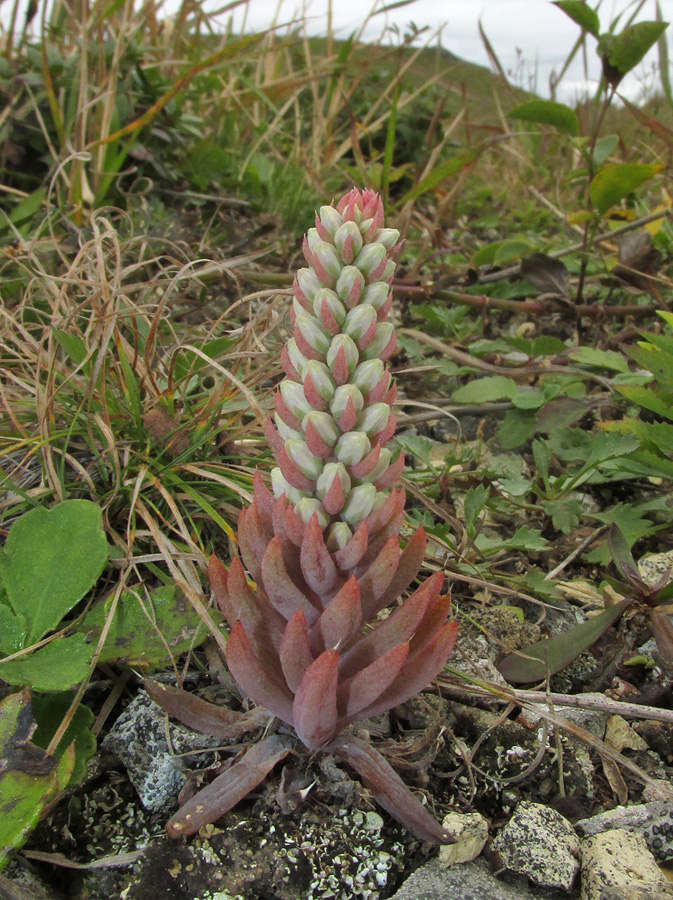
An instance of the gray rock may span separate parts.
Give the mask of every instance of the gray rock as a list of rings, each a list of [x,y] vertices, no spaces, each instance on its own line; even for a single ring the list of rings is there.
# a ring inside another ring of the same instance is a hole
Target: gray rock
[[[579,868],[580,844],[571,824],[556,811],[544,805],[525,801],[519,804],[509,822],[499,833],[491,846],[493,857],[500,868],[523,875],[538,885],[570,890]]]
[[[659,869],[642,836],[635,833],[619,830],[612,830],[600,833],[584,839],[582,843],[582,900],[611,900],[626,888],[632,893],[636,891],[649,891],[649,897],[665,900],[666,879]]]
[[[103,748],[114,755],[123,763],[144,807],[151,812],[165,811],[174,806],[178,793],[186,781],[178,755],[217,746],[221,741],[197,733],[183,726],[170,723],[167,728],[171,746],[169,748],[165,712],[144,691],[140,691],[116,722],[102,743]],[[189,766],[205,764],[206,756],[189,756]]]
[[[437,861],[433,861],[416,870],[393,896],[390,900],[528,900],[537,896],[524,888],[513,887],[500,881],[490,873],[487,866],[483,861],[477,860],[443,870]]]
[[[439,852],[439,865],[443,868],[459,863],[464,863],[477,857],[483,849],[488,838],[488,821],[478,812],[468,813],[452,812],[445,816],[442,822],[443,827],[449,830],[456,838],[455,843],[441,846]]]
[[[593,817],[576,822],[576,829],[580,835],[587,837],[613,829],[619,829],[640,834],[645,838],[649,851],[661,862],[673,861],[673,802],[665,801],[653,801],[648,803],[630,806],[621,806]]]

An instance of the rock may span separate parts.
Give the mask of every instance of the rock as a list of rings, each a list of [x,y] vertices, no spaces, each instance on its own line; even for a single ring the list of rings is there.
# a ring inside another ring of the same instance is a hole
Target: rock
[[[509,822],[500,832],[491,846],[492,853],[498,867],[525,876],[538,885],[570,890],[579,868],[580,844],[571,824],[555,810],[537,803],[521,802]]]
[[[533,894],[525,888],[512,887],[500,881],[489,872],[486,864],[479,859],[447,869],[441,868],[438,861],[434,860],[415,871],[389,900],[530,900],[540,895]]]
[[[582,819],[575,824],[579,834],[588,837],[611,830],[618,829],[642,835],[650,852],[661,862],[673,861],[673,802],[665,801],[653,801],[648,803],[631,806],[621,806],[588,819]]]
[[[605,742],[619,752],[625,749],[640,750],[648,750],[648,745],[641,736],[636,733],[625,719],[618,715],[611,715],[607,722],[605,737]]]
[[[665,551],[667,552],[649,554],[640,559],[637,563],[640,575],[647,584],[651,586],[657,583],[662,576],[666,575],[670,576],[673,569],[673,551]]]
[[[183,726],[170,723],[168,729],[171,745],[170,749],[167,739],[166,713],[144,691],[140,691],[116,722],[102,743],[103,748],[118,758],[124,765],[145,809],[155,812],[168,810],[175,805],[176,797],[186,781],[178,755],[220,745],[219,739],[202,735]],[[190,766],[206,763],[206,756],[189,756]]]
[[[481,852],[488,838],[488,821],[478,813],[462,813],[454,812],[444,817],[442,825],[456,836],[456,843],[440,847],[439,854],[439,863],[442,868],[446,868],[457,863],[467,862],[477,857]]]
[[[582,887],[581,900],[609,900],[621,896],[613,889],[646,892],[649,897],[663,900],[666,884],[665,879],[648,848],[645,840],[641,835],[623,830],[610,830],[585,838],[582,844]]]

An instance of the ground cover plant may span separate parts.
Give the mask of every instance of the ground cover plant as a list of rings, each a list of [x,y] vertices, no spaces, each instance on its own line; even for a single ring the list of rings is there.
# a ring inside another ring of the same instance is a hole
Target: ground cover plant
[[[140,843],[158,841],[169,818],[173,834],[279,806],[286,818],[373,796],[419,838],[445,839],[438,823],[449,806],[476,807],[501,820],[510,777],[536,800],[565,774],[533,752],[530,771],[493,770],[496,749],[443,700],[486,704],[479,690],[525,710],[545,687],[558,707],[590,690],[656,713],[671,730],[670,559],[657,557],[657,575],[634,560],[670,549],[672,339],[669,165],[673,119],[665,22],[607,21],[585,3],[560,0],[554,5],[578,24],[577,52],[600,53],[605,73],[599,94],[573,106],[532,96],[509,83],[492,49],[495,76],[417,41],[416,28],[388,43],[306,36],[301,23],[249,37],[218,33],[201,6],[183,6],[173,22],[128,0],[108,12],[97,4],[38,6],[32,25],[15,17],[3,44],[2,135],[0,452],[2,532],[0,611],[0,866],[23,844],[28,854],[87,863],[92,852],[54,823],[90,792],[99,742],[143,686],[172,715],[225,741],[204,773],[191,775],[183,809],[155,817]],[[596,789],[595,807],[640,796],[644,785],[666,796],[671,764],[623,757],[601,743],[588,745],[608,773]],[[663,72],[656,92],[634,103],[619,95],[622,78],[654,46]],[[289,735],[290,725],[308,749],[330,747],[365,782],[347,795]],[[364,303],[352,271],[361,238],[378,252]],[[378,230],[383,212],[373,192],[381,196],[389,229],[375,233],[352,228],[367,203]],[[444,667],[455,635],[440,588],[444,571],[461,639]],[[205,703],[213,675],[228,685],[227,703]],[[424,853],[407,833],[402,876]],[[262,736],[270,721],[247,697],[279,717],[286,730]],[[486,639],[491,656],[475,661],[469,637]],[[206,799],[205,817],[187,830],[185,817]],[[401,683],[429,645],[433,650],[404,690]],[[434,817],[402,783],[423,787]],[[420,714],[411,697],[435,678]],[[301,255],[301,235],[319,209],[317,225]],[[270,794],[243,799],[268,774]],[[136,850],[132,827],[114,850]],[[519,624],[516,638],[496,625],[503,618]],[[339,336],[342,348],[330,358],[325,342]],[[75,878],[60,890],[75,897],[82,886]],[[338,273],[324,242],[341,253]],[[355,664],[358,634],[367,662]]]

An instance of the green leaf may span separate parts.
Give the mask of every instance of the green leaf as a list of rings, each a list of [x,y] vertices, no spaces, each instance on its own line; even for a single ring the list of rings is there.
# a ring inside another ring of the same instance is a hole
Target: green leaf
[[[15,614],[24,616],[26,623],[26,644],[34,643],[57,626],[63,617],[94,586],[106,563],[108,551],[99,505],[87,500],[66,500],[49,509],[38,507],[22,515],[10,528],[3,550],[0,554],[0,575],[7,591],[8,600]]]
[[[552,519],[552,523],[555,529],[565,534],[570,533],[579,523],[583,508],[581,500],[577,497],[568,496],[557,499],[551,500],[543,500],[539,503],[547,515]]]
[[[434,468],[430,460],[430,455],[433,445],[433,441],[426,437],[412,434],[396,435],[396,440],[405,453],[413,455],[430,467]]]
[[[524,525],[519,527],[511,537],[502,539],[502,537],[492,538],[480,533],[475,539],[475,544],[482,552],[487,553],[493,550],[508,549],[514,549],[528,551],[541,551],[547,549],[548,541],[542,537],[539,530]]]
[[[38,189],[20,201],[12,211],[9,217],[13,224],[18,225],[30,217],[39,209],[43,202],[46,195],[46,189],[42,187]]]
[[[641,343],[637,346],[627,348],[628,355],[633,359],[643,368],[651,372],[659,384],[669,390],[673,389],[673,356],[651,345]]]
[[[103,647],[99,658],[99,662],[112,662],[133,666],[152,667],[166,664],[172,655],[177,656],[202,643],[207,636],[206,629],[188,601],[178,593],[172,584],[147,593],[141,587],[123,592],[120,597]],[[86,634],[92,647],[96,645],[110,610],[110,600],[93,607],[77,627],[77,631]],[[215,623],[221,619],[218,613],[210,611]]]
[[[551,463],[551,452],[547,441],[539,440],[534,440],[532,444],[532,449],[535,466],[541,477],[546,481],[548,476]]]
[[[498,666],[501,673],[510,683],[524,683],[540,681],[562,670],[600,638],[603,633],[620,617],[631,601],[625,600],[563,633],[528,646],[520,651],[508,655]]]
[[[602,137],[597,139],[594,146],[593,157],[594,168],[596,169],[604,163],[612,153],[616,147],[619,141],[619,136],[615,134]]]
[[[481,148],[461,151],[450,159],[438,165],[413,188],[400,198],[395,204],[396,208],[401,207],[435,187],[446,178],[456,175],[469,166],[477,159],[481,152]]]
[[[5,654],[9,655],[23,648],[25,640],[26,630],[25,620],[23,616],[19,615],[14,615],[9,607],[4,603],[0,601],[0,654]]]
[[[95,716],[88,707],[80,703],[54,753],[57,758],[74,742],[75,757],[73,770],[69,784],[75,785],[82,782],[86,774],[86,764],[94,755],[96,748],[96,738],[92,732]],[[75,694],[66,692],[44,696],[35,695],[32,699],[32,707],[37,727],[32,741],[38,746],[46,749],[63,720],[71,705]]]
[[[577,24],[586,31],[598,38],[600,31],[600,22],[597,12],[593,9],[583,0],[554,0],[554,4],[558,7]]]
[[[191,350],[180,349],[173,357],[173,376],[175,381],[180,381],[189,375],[192,375],[209,363],[203,357]],[[222,355],[237,342],[235,338],[223,336],[206,342],[193,344],[209,359],[215,359]]]
[[[52,327],[51,332],[65,352],[76,365],[80,365],[86,357],[87,350],[83,340],[79,335],[63,330]]]
[[[481,484],[474,487],[469,488],[465,495],[464,502],[464,511],[465,525],[468,535],[473,536],[479,515],[484,508],[489,495],[488,490]]]
[[[627,361],[622,354],[616,351],[607,351],[597,348],[585,345],[571,350],[568,354],[569,358],[581,364],[597,368],[620,372],[628,372],[629,370]]]
[[[673,404],[660,394],[662,392],[656,392],[649,388],[637,385],[625,384],[614,384],[614,389],[633,402],[668,419],[673,419]]]
[[[515,381],[509,377],[497,375],[498,376],[489,376],[472,381],[454,391],[452,397],[457,403],[485,403],[503,399],[510,399],[518,393],[518,387]]]
[[[0,702],[0,758],[3,764],[0,773],[0,870],[6,865],[10,852],[22,844],[31,830],[37,823],[44,807],[56,797],[69,781],[74,763],[74,749],[69,747],[59,762],[53,757],[48,756],[29,741],[35,729],[28,690],[19,693],[11,694]]]
[[[498,443],[503,450],[510,450],[520,446],[534,433],[536,426],[535,410],[508,410],[497,432]]]
[[[530,243],[521,239],[513,239],[504,241],[497,241],[480,248],[473,256],[472,262],[475,266],[496,265],[500,265],[511,261],[529,253],[531,249]]]
[[[662,170],[663,166],[656,164],[620,164],[616,165],[604,165],[598,172],[591,182],[589,190],[591,200],[598,212],[603,215],[613,206],[635,190],[647,180]]]
[[[626,27],[620,34],[616,35],[607,34],[600,37],[597,50],[600,56],[623,77],[637,65],[656,42],[668,26],[667,22],[644,21]]]
[[[47,693],[64,691],[82,682],[88,675],[93,648],[87,644],[85,635],[75,634],[53,640],[44,646],[29,654],[9,661],[0,660],[0,678],[14,685],[30,685],[34,690]]]
[[[553,126],[564,132],[575,136],[579,135],[579,125],[576,113],[567,105],[553,101],[543,100],[532,100],[515,107],[506,115],[510,118],[547,125]]]

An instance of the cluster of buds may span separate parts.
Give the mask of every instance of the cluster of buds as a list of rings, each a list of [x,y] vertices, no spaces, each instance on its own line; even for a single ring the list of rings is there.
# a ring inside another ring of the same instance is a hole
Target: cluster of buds
[[[292,334],[281,354],[285,377],[275,395],[275,423],[267,421],[266,432],[277,463],[268,490],[259,473],[255,474],[253,503],[241,512],[237,529],[242,561],[234,557],[228,570],[214,556],[208,572],[215,597],[231,627],[226,650],[227,665],[244,693],[292,728],[307,749],[333,751],[358,771],[383,805],[420,836],[439,841],[449,838],[376,752],[343,733],[349,724],[393,708],[426,688],[443,667],[456,639],[456,621],[447,621],[450,598],[441,594],[444,573],[434,573],[399,603],[417,575],[424,558],[427,537],[420,527],[401,551],[398,538],[404,517],[405,491],[394,486],[404,467],[404,456],[386,447],[396,428],[392,407],[396,389],[386,362],[395,349],[396,335],[388,318],[399,231],[384,227],[383,205],[377,193],[353,189],[334,206],[321,207],[302,247],[308,266],[298,271],[293,287]],[[397,603],[385,618],[378,614]],[[249,585],[243,563],[256,586]]]

